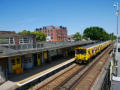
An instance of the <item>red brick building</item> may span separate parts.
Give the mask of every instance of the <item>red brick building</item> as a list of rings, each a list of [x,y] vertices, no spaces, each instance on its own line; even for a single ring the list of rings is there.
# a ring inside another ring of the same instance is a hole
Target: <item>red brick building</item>
[[[47,41],[57,42],[61,41],[65,41],[68,40],[67,29],[66,27],[60,26],[48,26],[41,28],[37,28],[36,31],[38,31],[43,32],[47,34],[48,40]]]

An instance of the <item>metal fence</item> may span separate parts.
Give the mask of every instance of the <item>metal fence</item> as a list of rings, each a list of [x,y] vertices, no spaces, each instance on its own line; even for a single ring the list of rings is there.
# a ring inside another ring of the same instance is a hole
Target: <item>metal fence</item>
[[[8,48],[16,50],[22,50],[29,49],[42,48],[53,48],[57,47],[70,46],[78,45],[92,42],[90,41],[79,41],[75,42],[76,41],[72,42],[41,42],[34,44],[26,44],[12,45],[8,45]]]

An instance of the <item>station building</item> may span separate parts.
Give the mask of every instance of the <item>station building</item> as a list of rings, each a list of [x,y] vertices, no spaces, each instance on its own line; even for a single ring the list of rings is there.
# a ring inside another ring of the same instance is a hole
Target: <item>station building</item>
[[[62,26],[46,26],[42,28],[36,28],[36,31],[38,31],[46,33],[49,38],[48,42],[49,41],[56,42],[63,41],[67,41],[68,39],[67,28]]]
[[[36,42],[36,38],[35,37],[37,36],[33,35],[29,35],[15,34],[11,34],[5,33],[7,34],[0,33],[0,44],[3,45],[13,45],[26,44],[31,44],[35,42]]]
[[[36,37],[35,35],[28,35],[16,34],[15,32],[7,31],[0,31],[0,56],[1,54],[0,61],[0,83],[5,81],[7,79],[6,76],[7,78],[9,73],[10,74],[14,73],[18,74],[22,72],[23,72],[23,68],[21,67],[24,67],[26,69],[29,67],[29,68],[33,66],[32,65],[30,62],[32,62],[32,59],[30,54],[28,55],[18,56],[20,55],[13,56],[18,52],[15,52],[21,48],[23,48],[23,49],[27,47],[28,48],[33,48],[35,47]],[[7,56],[3,56],[11,53],[14,53],[14,55],[9,57]],[[28,64],[26,66],[26,62],[29,62],[29,66]],[[22,60],[23,57],[23,61]],[[23,64],[21,63],[23,62]]]

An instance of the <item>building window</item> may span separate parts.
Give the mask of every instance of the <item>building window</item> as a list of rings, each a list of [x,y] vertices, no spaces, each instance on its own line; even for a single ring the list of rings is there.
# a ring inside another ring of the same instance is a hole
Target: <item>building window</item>
[[[24,43],[23,40],[23,38],[21,36],[19,39],[19,43]]]
[[[50,36],[49,32],[48,35],[49,36]]]
[[[29,43],[29,38],[25,37],[24,39],[24,43]]]
[[[28,37],[20,37],[19,41],[21,44],[26,43],[30,43],[30,41]]]
[[[53,36],[53,33],[51,33],[51,36]]]
[[[15,59],[10,60],[12,61],[12,65],[15,65],[16,63]]]
[[[53,38],[54,37],[51,37],[51,41]]]
[[[9,40],[10,44],[14,44],[14,42],[13,37],[11,37],[9,38],[10,42]]]
[[[0,37],[0,44],[9,44],[9,38],[7,37]]]

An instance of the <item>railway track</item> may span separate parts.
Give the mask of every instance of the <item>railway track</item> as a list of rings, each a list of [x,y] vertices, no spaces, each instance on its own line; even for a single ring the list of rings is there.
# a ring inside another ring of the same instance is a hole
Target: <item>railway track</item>
[[[65,81],[60,85],[56,88],[54,89],[57,90],[89,90],[92,85],[96,79],[99,73],[104,65],[106,61],[107,59],[108,61],[110,48],[107,48],[105,51],[92,62],[87,66],[83,69],[85,70],[83,70],[75,75],[76,76],[72,76],[74,77],[69,79],[70,80]]]
[[[90,90],[94,83],[97,77],[101,71],[104,66],[110,55],[109,54],[110,51],[112,46],[108,48],[104,51],[103,55],[104,54],[102,57],[103,58],[99,58],[99,62],[97,61],[96,60],[95,64],[92,64],[87,71],[82,74],[77,81],[73,84],[72,85],[70,89],[71,90]]]
[[[68,79],[71,78],[77,73],[82,70],[85,66],[84,65],[80,66],[75,64],[65,72],[62,73],[50,81],[38,88],[36,89],[39,90],[52,90],[58,86],[66,80],[70,80]]]
[[[109,49],[113,46],[111,46],[109,47],[103,51],[100,55],[95,58],[90,64],[86,65],[76,65],[78,64],[72,65],[74,66],[70,68],[66,71],[62,73],[53,79],[41,86],[35,89],[40,90],[70,90],[68,89],[77,90],[86,90],[90,89],[90,88],[94,82],[96,80],[97,76],[101,70],[109,56],[109,51],[112,49]]]

